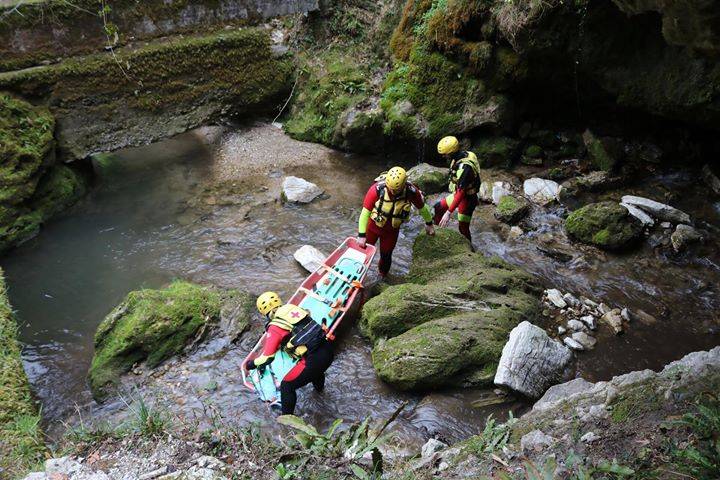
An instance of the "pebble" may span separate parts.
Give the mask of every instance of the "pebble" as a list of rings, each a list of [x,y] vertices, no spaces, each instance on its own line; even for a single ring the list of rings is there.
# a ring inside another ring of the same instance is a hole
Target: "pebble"
[[[567,304],[564,299],[560,291],[556,289],[550,289],[546,291],[549,301],[553,303],[557,307],[561,309],[566,308]]]
[[[568,329],[562,326],[558,326],[558,335],[562,335],[566,333]]]
[[[566,294],[562,296],[566,303],[572,306],[577,306],[580,304],[579,300],[570,293],[566,293]]]
[[[621,316],[627,323],[631,322],[631,316],[629,311],[627,308],[623,308],[621,311]]]
[[[580,331],[573,334],[572,339],[576,341],[582,345],[584,349],[590,350],[594,348],[597,342],[596,338],[584,332]]]
[[[583,443],[592,443],[596,441],[601,437],[593,432],[587,432],[587,433],[583,435],[580,439]]]
[[[514,226],[510,228],[509,238],[517,238],[523,235],[525,233],[524,232],[521,228],[517,226]]]
[[[583,296],[583,303],[589,307],[593,308],[597,308],[599,305],[595,302],[587,298],[584,298]]]
[[[661,227],[665,229],[669,229],[672,228],[672,224],[669,222],[665,221],[660,224]]]
[[[596,330],[597,328],[596,318],[592,315],[587,315],[580,318],[580,322],[581,320],[588,328],[592,330]]]
[[[571,330],[576,332],[585,330],[587,328],[586,327],[584,323],[580,321],[575,319],[572,319],[567,322],[567,328]]]
[[[613,331],[617,335],[623,333],[623,329],[622,318],[619,311],[612,310],[614,311],[609,311],[602,316],[601,320],[608,324]]]
[[[563,339],[563,343],[568,347],[573,350],[580,351],[584,350],[584,347],[577,341],[570,337],[566,337]]]
[[[598,306],[598,308],[599,312],[603,315],[607,313],[610,309],[606,304],[602,303],[601,302]]]

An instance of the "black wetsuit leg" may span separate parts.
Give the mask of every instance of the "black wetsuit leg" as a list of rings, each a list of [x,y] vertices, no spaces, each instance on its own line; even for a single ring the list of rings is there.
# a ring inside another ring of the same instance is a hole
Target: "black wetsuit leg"
[[[333,360],[333,350],[332,346],[329,342],[325,342],[305,357],[305,366],[301,373],[291,380],[282,380],[280,387],[282,410],[283,415],[293,414],[297,400],[296,390],[305,385],[312,383],[316,389],[320,391],[324,388],[325,372],[329,367]]]

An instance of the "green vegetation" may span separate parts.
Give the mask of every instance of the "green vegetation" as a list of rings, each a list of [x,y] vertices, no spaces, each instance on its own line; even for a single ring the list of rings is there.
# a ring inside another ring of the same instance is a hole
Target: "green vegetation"
[[[565,221],[565,228],[569,236],[576,240],[610,250],[618,250],[629,246],[639,239],[642,229],[638,222],[633,219],[625,208],[614,202],[601,202],[587,205],[571,213]]]
[[[52,166],[54,159],[54,119],[47,109],[33,106],[6,93],[0,93],[0,252],[5,250],[35,235],[44,221],[73,204],[85,191],[85,180],[68,166]]]
[[[6,93],[0,93],[0,185],[4,186],[0,192],[0,202],[5,205],[17,204],[33,195],[40,176],[54,145],[53,138],[55,123],[53,116],[45,109],[34,107],[28,103],[13,97]]]
[[[506,167],[511,165],[514,155],[519,143],[517,140],[506,137],[484,137],[473,145],[472,150],[479,158],[482,166],[487,167],[495,166]]]
[[[40,416],[31,395],[30,387],[22,364],[20,344],[17,339],[17,326],[7,296],[4,279],[0,270],[0,392],[0,457],[0,471],[9,478],[18,476],[42,460],[45,449],[43,436],[40,426]]]
[[[679,422],[690,430],[692,444],[687,447],[674,449],[673,454],[678,459],[677,466],[680,470],[689,474],[698,479],[720,478],[720,403],[715,399],[708,402],[698,404],[695,412],[686,413]]]
[[[298,87],[300,92],[296,99],[289,118],[285,125],[286,133],[299,140],[317,142],[329,145],[333,145],[333,136],[341,114],[361,100],[365,92],[369,89],[367,72],[358,64],[357,59],[334,51],[315,57],[304,55],[298,58],[301,64]]]
[[[491,414],[486,420],[485,426],[482,433],[472,437],[465,442],[465,449],[471,453],[478,457],[493,453],[501,450],[508,444],[512,430],[512,428],[517,421],[513,416],[512,411],[510,411],[508,420],[504,423],[498,424]]]
[[[92,0],[44,0],[26,1],[11,14],[7,12],[13,7],[0,7],[0,16],[4,20],[0,24],[0,71],[12,71],[36,65],[48,60],[52,61],[60,57],[83,55],[100,51],[108,44],[118,47],[132,41],[145,41],[168,35],[203,33],[221,29],[227,25],[239,25],[256,24],[262,20],[253,9],[249,9],[247,19],[235,14],[216,0],[182,1],[160,1],[114,0],[110,1]],[[28,30],[33,30],[33,37],[28,41],[32,48],[18,48],[14,38],[26,36]],[[51,32],[58,25],[62,25],[65,33],[59,37]],[[148,21],[153,23],[160,28],[147,28]]]
[[[95,352],[89,372],[90,385],[96,399],[101,400],[107,396],[111,387],[117,384],[120,375],[130,370],[134,364],[143,361],[151,368],[173,355],[181,352],[190,340],[201,335],[209,324],[219,320],[222,302],[221,294],[208,288],[181,281],[175,281],[164,290],[147,289],[130,292],[124,301],[109,314],[100,325],[95,335]]]
[[[267,33],[260,29],[250,28],[201,37],[193,37],[154,44],[136,50],[118,51],[117,58],[104,54],[70,59],[58,64],[17,72],[0,74],[0,88],[6,88],[28,96],[36,96],[55,89],[76,99],[88,95],[107,96],[108,101],[127,103],[126,107],[148,110],[158,110],[175,103],[189,103],[207,94],[230,95],[238,100],[238,108],[252,106],[287,88],[291,66],[288,60],[275,59],[270,52]],[[185,83],[190,75],[194,81],[192,85]]]

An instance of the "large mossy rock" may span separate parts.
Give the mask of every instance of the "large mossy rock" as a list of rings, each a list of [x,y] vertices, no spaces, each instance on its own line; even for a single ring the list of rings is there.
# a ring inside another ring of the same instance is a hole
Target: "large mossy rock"
[[[632,245],[640,238],[642,231],[641,225],[631,216],[626,208],[614,202],[600,202],[587,205],[571,213],[565,221],[565,229],[569,236],[576,240],[608,250],[619,250]]]
[[[456,231],[440,228],[435,236],[419,235],[414,244],[413,259],[407,283],[388,287],[364,305],[360,325],[362,332],[375,343],[372,355],[374,368],[381,379],[402,390],[430,389],[450,385],[491,384],[496,365],[509,332],[523,320],[532,320],[537,316],[540,290],[529,275],[499,259],[472,252],[469,242]]]
[[[130,370],[134,364],[144,361],[149,368],[153,368],[170,357],[183,351],[189,341],[202,335],[208,326],[220,323],[224,304],[227,296],[237,299],[239,292],[222,293],[205,287],[182,281],[175,281],[166,288],[160,290],[146,289],[130,292],[124,301],[111,312],[99,326],[95,335],[95,352],[89,372],[90,385],[94,396],[98,401],[105,399],[113,387],[117,385],[120,375]],[[239,320],[247,322],[248,315],[238,315]]]

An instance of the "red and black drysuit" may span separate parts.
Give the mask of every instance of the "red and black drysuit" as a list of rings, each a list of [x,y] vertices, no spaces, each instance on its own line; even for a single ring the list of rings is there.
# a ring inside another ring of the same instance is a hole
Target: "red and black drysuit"
[[[325,384],[325,373],[333,361],[333,348],[329,341],[324,341],[315,349],[302,356],[298,362],[285,376],[282,380],[279,388],[281,396],[281,409],[283,415],[293,414],[297,401],[296,390],[312,382],[315,391],[322,392]],[[287,343],[292,332],[275,325],[270,324],[267,329],[267,334],[262,353],[248,368],[253,368],[259,363],[256,368],[264,368],[272,359],[279,349]],[[261,363],[257,361],[261,359],[268,359]]]
[[[450,174],[451,184],[455,182],[455,191],[445,198],[442,199],[434,205],[434,223],[437,225],[448,210],[452,214],[457,208],[458,214],[458,229],[468,240],[472,240],[470,230],[470,222],[475,209],[479,203],[477,194],[480,186],[480,178],[469,164],[459,164],[456,170],[451,169]],[[469,156],[470,152],[464,151],[460,151],[451,155],[451,162],[455,163]]]
[[[400,230],[400,225],[393,226],[392,219],[388,219],[381,228],[372,218],[370,213],[376,213],[379,200],[387,192],[390,198],[394,198],[383,182],[379,181],[374,183],[367,192],[363,202],[363,208],[359,219],[358,232],[359,237],[365,237],[368,244],[375,245],[379,239],[380,245],[380,257],[378,268],[380,274],[385,277],[390,269],[392,262],[392,253],[396,245]],[[428,208],[425,204],[424,197],[420,189],[408,182],[401,194],[402,200],[408,202],[418,210],[428,226],[432,224],[432,216]]]

